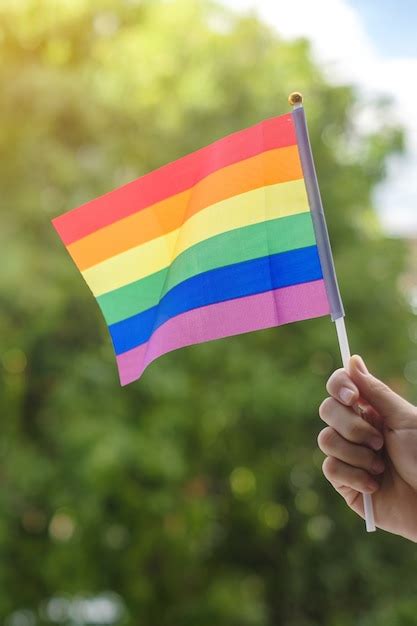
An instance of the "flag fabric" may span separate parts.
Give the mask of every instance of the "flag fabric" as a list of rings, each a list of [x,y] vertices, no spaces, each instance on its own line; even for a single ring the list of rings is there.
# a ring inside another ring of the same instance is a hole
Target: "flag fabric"
[[[97,300],[109,328],[116,356],[121,385],[125,385],[139,378],[147,365],[163,354],[182,347],[211,340],[325,315],[330,312],[301,165],[292,115],[287,114],[266,120],[254,126],[228,136],[54,219],[53,225]]]

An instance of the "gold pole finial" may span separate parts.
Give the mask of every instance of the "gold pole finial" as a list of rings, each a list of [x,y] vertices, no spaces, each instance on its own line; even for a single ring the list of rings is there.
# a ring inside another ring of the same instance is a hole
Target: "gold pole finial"
[[[297,104],[301,105],[303,101],[303,97],[301,93],[299,92],[292,92],[288,97],[288,101],[291,106],[295,106]]]

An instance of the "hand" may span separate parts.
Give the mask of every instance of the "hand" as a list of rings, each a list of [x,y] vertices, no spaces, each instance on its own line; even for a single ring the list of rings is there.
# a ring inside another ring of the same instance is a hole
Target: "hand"
[[[336,370],[328,380],[327,389],[331,397],[325,399],[319,409],[320,417],[329,425],[318,435],[318,445],[326,456],[323,465],[324,475],[357,514],[364,517],[362,493],[372,494],[376,526],[417,542],[417,409],[370,373],[360,356],[353,356],[349,363],[349,373],[344,369]]]

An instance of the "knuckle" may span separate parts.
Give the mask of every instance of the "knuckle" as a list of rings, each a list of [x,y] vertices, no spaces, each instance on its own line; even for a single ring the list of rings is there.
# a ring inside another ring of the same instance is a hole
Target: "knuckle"
[[[325,453],[333,449],[335,441],[337,437],[336,433],[332,427],[327,427],[321,431],[318,436],[317,440],[319,448]]]
[[[343,380],[346,376],[346,372],[343,368],[339,368],[330,376],[328,380],[326,385],[326,389],[329,394],[334,394],[335,390],[342,385]]]
[[[322,470],[325,477],[329,480],[333,479],[336,475],[337,471],[337,462],[335,458],[331,457],[326,457],[322,465]]]
[[[336,402],[333,398],[329,397],[328,397],[324,399],[319,408],[319,414],[322,419],[326,421],[330,416],[334,410],[335,408],[335,402]]]

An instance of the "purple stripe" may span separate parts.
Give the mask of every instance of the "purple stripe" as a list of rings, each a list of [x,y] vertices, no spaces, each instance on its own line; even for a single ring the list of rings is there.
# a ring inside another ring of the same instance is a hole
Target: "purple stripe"
[[[323,279],[227,301],[191,310],[170,319],[156,330],[148,342],[117,356],[117,361],[121,385],[125,385],[139,378],[147,366],[159,356],[182,347],[230,336],[281,325],[295,321],[327,315],[330,311]]]

